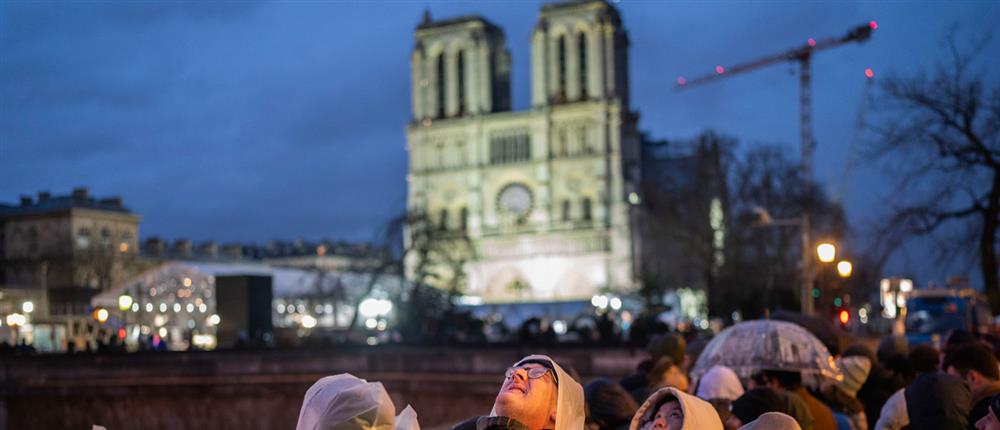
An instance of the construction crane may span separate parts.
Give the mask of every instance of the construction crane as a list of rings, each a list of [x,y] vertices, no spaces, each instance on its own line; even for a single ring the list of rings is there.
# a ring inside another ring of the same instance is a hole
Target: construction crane
[[[802,177],[806,179],[812,178],[812,156],[814,145],[812,136],[811,93],[811,59],[814,54],[854,42],[861,43],[867,41],[878,26],[874,20],[856,27],[843,36],[817,40],[810,37],[804,45],[775,54],[726,68],[722,65],[717,65],[712,73],[689,79],[678,77],[676,88],[683,89],[785,62],[797,62],[799,66],[800,104],[800,136]],[[802,244],[802,284],[800,294],[801,312],[808,315],[813,314],[812,286],[814,275],[811,258],[810,220],[808,212],[804,208],[801,216]]]

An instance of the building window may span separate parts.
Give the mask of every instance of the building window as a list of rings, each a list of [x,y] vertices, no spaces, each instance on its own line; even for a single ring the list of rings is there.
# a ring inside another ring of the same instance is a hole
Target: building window
[[[109,246],[110,244],[111,233],[109,229],[106,227],[101,229],[101,245],[104,246]]]
[[[446,86],[444,53],[438,55],[436,63],[437,73],[436,77],[437,79],[437,118],[445,118]]]
[[[582,200],[582,219],[589,222],[592,218],[591,209],[591,201],[589,197]]]
[[[527,161],[531,159],[530,144],[530,135],[527,132],[514,134],[502,134],[492,137],[490,141],[490,164],[507,164]]]
[[[567,199],[562,202],[562,220],[565,221],[570,221],[571,215],[571,204],[570,200]]]
[[[90,229],[82,227],[78,230],[77,239],[77,244],[78,248],[83,249],[88,249],[90,245]]]
[[[28,228],[28,251],[30,254],[34,254],[38,252],[39,248],[39,234],[37,229],[34,225]]]
[[[460,211],[460,217],[459,221],[460,225],[460,229],[464,231],[467,230],[468,226],[468,210],[466,207],[462,207]]]
[[[588,96],[587,88],[588,76],[587,51],[586,34],[582,32],[578,34],[579,67],[579,72],[580,100],[585,100]]]
[[[447,230],[448,228],[448,210],[446,209],[441,209],[439,217],[439,229],[442,230]]]
[[[462,116],[465,112],[465,75],[464,54],[462,50],[457,53],[457,75],[458,97],[458,115]]]
[[[557,103],[562,103],[566,101],[566,85],[567,81],[566,76],[567,71],[566,62],[566,39],[565,35],[560,35],[557,42],[558,84]]]

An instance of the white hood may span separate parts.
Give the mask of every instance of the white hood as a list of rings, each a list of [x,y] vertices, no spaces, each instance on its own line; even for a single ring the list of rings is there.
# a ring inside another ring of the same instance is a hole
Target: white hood
[[[738,376],[730,368],[720,365],[716,365],[711,368],[701,377],[697,383],[696,395],[700,398],[706,400],[718,399],[735,400],[744,394],[744,390]]]
[[[672,387],[660,388],[653,394],[639,407],[630,424],[629,430],[637,430],[645,423],[653,419],[656,412],[654,409],[659,402],[666,397],[673,397],[677,399],[684,414],[682,430],[723,430],[723,425],[716,410],[710,403]]]
[[[585,413],[585,399],[582,386],[578,383],[553,360],[549,357],[544,355],[530,355],[516,362],[515,367],[527,361],[543,360],[550,363],[556,374],[558,382],[557,403],[557,408],[555,424],[555,430],[579,430],[584,428],[586,418]],[[495,406],[489,416],[496,416]]]
[[[312,385],[306,393],[295,430],[395,430],[419,430],[415,413],[409,406],[401,413],[398,422],[395,416],[395,408],[391,399],[382,384],[378,382],[369,382],[346,373],[322,378]]]

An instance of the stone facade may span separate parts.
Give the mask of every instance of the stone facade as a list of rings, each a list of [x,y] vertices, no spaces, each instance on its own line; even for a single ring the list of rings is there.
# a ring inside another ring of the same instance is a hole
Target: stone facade
[[[426,17],[415,33],[417,41],[411,60],[413,79],[413,119],[407,128],[407,147],[409,152],[408,211],[425,214],[436,227],[469,238],[476,255],[463,266],[468,283],[466,293],[489,302],[579,300],[602,291],[627,291],[636,287],[640,260],[634,235],[635,209],[628,201],[634,200],[640,173],[637,116],[628,106],[627,37],[616,8],[602,0],[544,5],[532,37],[532,107],[525,111],[510,111],[509,60],[502,30],[478,15],[435,22]]]

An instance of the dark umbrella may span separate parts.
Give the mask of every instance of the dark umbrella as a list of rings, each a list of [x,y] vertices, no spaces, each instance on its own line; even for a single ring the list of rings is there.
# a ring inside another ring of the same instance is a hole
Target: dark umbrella
[[[810,332],[820,340],[827,348],[831,355],[835,356],[841,354],[841,344],[840,337],[837,332],[832,323],[820,317],[810,316],[795,312],[784,310],[778,310],[771,314],[771,318],[777,320],[791,322],[801,326]]]

